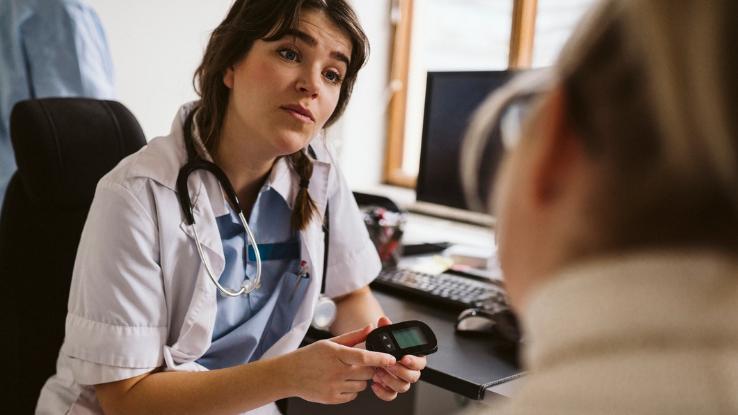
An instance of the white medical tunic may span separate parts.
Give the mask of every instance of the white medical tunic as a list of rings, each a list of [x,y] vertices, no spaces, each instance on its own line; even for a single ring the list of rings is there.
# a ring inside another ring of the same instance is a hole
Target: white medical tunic
[[[49,379],[42,390],[37,409],[37,414],[102,414],[93,385],[130,378],[160,368],[172,371],[199,371],[207,369],[196,362],[210,348],[216,317],[216,287],[210,280],[196,250],[194,236],[190,226],[185,225],[175,190],[177,174],[186,161],[182,126],[190,106],[184,106],[177,114],[170,135],[153,140],[144,148],[125,159],[99,182],[80,242],[70,290],[65,339],[59,354],[56,374]],[[368,284],[380,271],[380,262],[368,235],[356,203],[323,138],[318,137],[311,144],[317,155],[309,188],[322,218],[330,203],[330,235],[326,295],[335,297],[347,294]],[[197,229],[204,251],[216,275],[221,275],[225,263],[220,235],[215,218],[227,214],[228,208],[217,181],[209,172],[197,171],[191,175],[188,183]],[[304,299],[299,307],[290,330],[263,353],[262,358],[274,357],[296,349],[307,331],[320,292],[321,278],[310,278]],[[321,276],[323,269],[323,234],[320,220],[314,220],[299,234],[301,260],[312,275]],[[272,185],[292,207],[299,187],[299,178],[283,158],[276,162],[271,173]],[[274,403],[248,413],[257,414],[278,414]]]

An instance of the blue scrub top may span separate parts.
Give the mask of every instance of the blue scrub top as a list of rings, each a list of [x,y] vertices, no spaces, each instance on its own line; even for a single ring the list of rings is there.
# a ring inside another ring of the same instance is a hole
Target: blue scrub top
[[[217,293],[217,312],[211,347],[197,362],[210,369],[224,368],[257,360],[275,343],[290,330],[296,313],[306,294],[310,276],[300,272],[300,246],[299,233],[292,231],[290,223],[291,211],[286,202],[276,190],[266,185],[261,190],[252,210],[249,223],[257,242],[262,260],[261,287],[247,296],[227,297]],[[237,290],[245,279],[253,278],[255,271],[254,254],[250,245],[245,249],[247,242],[245,231],[238,218],[232,211],[227,214],[216,218],[224,250],[225,268],[219,279],[220,284],[232,290]],[[250,257],[245,266],[245,257]]]
[[[31,98],[79,96],[97,98],[112,99],[114,95],[112,62],[105,34],[99,18],[91,7],[79,0],[1,0],[0,5],[0,202],[2,202],[8,181],[16,169],[16,165],[9,134],[9,119],[12,108],[18,101]]]

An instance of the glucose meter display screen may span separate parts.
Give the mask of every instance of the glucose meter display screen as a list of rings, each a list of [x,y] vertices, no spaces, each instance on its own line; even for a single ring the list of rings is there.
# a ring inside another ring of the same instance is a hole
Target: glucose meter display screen
[[[427,340],[421,329],[417,327],[413,327],[394,331],[391,331],[400,348],[404,349],[421,345],[427,343]]]

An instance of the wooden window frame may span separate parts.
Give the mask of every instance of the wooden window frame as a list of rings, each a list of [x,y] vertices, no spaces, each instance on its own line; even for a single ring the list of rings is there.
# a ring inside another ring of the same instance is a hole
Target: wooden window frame
[[[417,175],[410,175],[402,170],[406,108],[407,104],[407,87],[408,83],[413,11],[414,0],[392,0],[393,29],[392,34],[392,55],[390,73],[390,83],[393,87],[393,93],[389,103],[388,114],[387,139],[385,157],[383,181],[387,184],[411,188],[415,188]],[[513,0],[513,6],[508,61],[508,67],[512,69],[529,68],[532,62],[536,15],[538,0]]]

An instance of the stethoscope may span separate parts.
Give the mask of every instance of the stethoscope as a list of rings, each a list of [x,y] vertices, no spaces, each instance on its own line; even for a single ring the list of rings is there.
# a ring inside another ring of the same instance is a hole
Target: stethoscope
[[[192,229],[195,239],[198,254],[210,279],[214,283],[221,294],[228,297],[236,297],[249,294],[261,286],[261,280],[262,264],[258,246],[253,233],[246,220],[236,194],[229,180],[223,171],[214,163],[206,160],[199,156],[195,151],[191,128],[194,111],[186,119],[184,126],[184,139],[188,157],[188,161],[179,171],[176,184],[178,200],[184,215],[186,224]],[[214,274],[209,262],[205,257],[195,224],[192,205],[188,190],[187,183],[190,175],[197,170],[205,170],[213,174],[224,191],[229,204],[233,212],[237,212],[240,221],[246,232],[249,244],[253,247],[256,267],[254,279],[245,279],[240,288],[236,291],[223,287]]]
[[[249,294],[261,286],[261,277],[262,269],[261,258],[255,237],[245,218],[233,186],[221,168],[214,163],[206,160],[199,156],[195,149],[192,133],[193,111],[187,117],[184,124],[184,140],[187,153],[187,162],[179,171],[176,183],[177,195],[180,207],[185,217],[185,222],[192,230],[194,236],[198,254],[210,279],[215,285],[221,294],[228,297],[236,297]],[[220,284],[204,254],[200,240],[196,229],[192,205],[187,186],[189,175],[198,170],[205,170],[213,174],[225,193],[228,202],[232,210],[237,213],[240,221],[246,232],[249,244],[253,247],[256,269],[254,279],[245,279],[238,291],[224,287]],[[328,219],[329,211],[327,205],[323,227],[324,235],[324,262],[320,297],[314,311],[313,326],[319,329],[327,330],[335,318],[337,310],[335,302],[324,295],[327,272],[329,232]],[[316,157],[314,151],[309,146],[308,150],[312,157]],[[297,283],[299,283],[303,277],[299,275]]]

